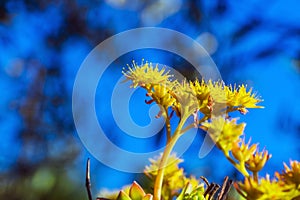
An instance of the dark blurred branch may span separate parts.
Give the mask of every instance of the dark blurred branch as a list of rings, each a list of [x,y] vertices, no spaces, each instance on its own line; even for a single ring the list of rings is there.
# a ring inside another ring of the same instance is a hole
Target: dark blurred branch
[[[88,199],[91,200],[92,200],[91,186],[90,177],[90,159],[88,158],[86,166],[86,187],[88,195]]]
[[[200,179],[202,179],[205,183],[206,185],[206,189],[204,193],[204,197],[209,199],[210,200],[213,198],[219,189],[220,187],[218,184],[214,183],[209,183],[209,182],[205,177],[201,176],[200,175]],[[225,200],[230,189],[232,184],[232,180],[228,180],[228,176],[227,175],[224,179],[223,184],[221,190],[218,195],[217,200]]]
[[[220,192],[218,196],[218,200],[225,200],[228,193],[230,189],[232,184],[232,180],[228,180],[228,176],[227,175],[224,179],[222,187]]]

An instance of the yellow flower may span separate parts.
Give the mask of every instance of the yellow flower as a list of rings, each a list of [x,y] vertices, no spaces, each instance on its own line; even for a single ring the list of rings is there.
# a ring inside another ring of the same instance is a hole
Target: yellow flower
[[[299,197],[300,193],[300,191],[294,188],[293,186],[284,184],[276,179],[270,180],[269,174],[268,176],[267,174],[266,178],[261,178],[258,182],[253,179],[255,178],[251,177],[246,177],[244,181],[244,183],[239,182],[234,184],[235,188],[239,191],[239,193],[243,196],[248,200],[290,200],[296,198],[294,197]]]
[[[253,172],[257,172],[261,170],[264,166],[266,163],[266,161],[270,159],[272,155],[270,154],[269,154],[267,150],[263,150],[262,152],[256,151],[256,153],[252,155],[246,163],[246,168],[249,170]]]
[[[243,133],[246,124],[244,123],[238,124],[236,123],[237,119],[228,120],[223,117],[219,116],[219,117],[212,118],[211,122],[205,121],[207,122],[202,123],[202,127],[201,128],[207,131],[209,135],[219,148],[222,150],[228,155],[228,152],[232,150],[233,146],[233,143],[238,142],[239,138]]]
[[[234,107],[238,109],[236,110],[242,111],[240,112],[244,114],[247,113],[247,109],[245,108],[263,108],[263,106],[259,106],[255,104],[257,104],[263,100],[258,97],[257,96],[255,93],[252,93],[252,88],[250,88],[247,92],[247,87],[243,84],[237,88],[234,86],[235,87],[230,86],[225,88],[226,89],[227,99],[227,105],[230,107]]]
[[[179,83],[175,85],[173,90],[173,94],[177,102],[175,105],[176,106],[175,110],[180,113],[181,116],[185,115],[185,117],[187,117],[191,115],[196,111],[198,110],[198,102],[194,92],[189,83],[185,80],[181,83]]]
[[[139,66],[134,62],[132,67],[128,67],[128,71],[124,71],[124,69],[122,72],[126,78],[126,80],[124,81],[130,80],[133,82],[132,87],[134,87],[141,86],[147,88],[145,89],[150,89],[152,85],[159,84],[168,84],[169,80],[169,79],[172,75],[169,74],[169,71],[166,72],[165,69],[163,69],[159,70],[157,64],[154,68],[151,63],[146,62]]]
[[[167,117],[167,111],[168,107],[173,107],[176,101],[176,100],[171,94],[171,90],[167,87],[163,85],[157,84],[158,85],[153,85],[153,86],[150,92],[147,93],[147,96],[151,96],[149,97],[153,98],[145,103],[150,104],[155,101],[161,108],[161,110],[159,114],[157,116],[158,118],[162,114],[165,116],[163,117]]]
[[[223,82],[219,81],[213,82],[210,79],[206,84],[203,79],[201,83],[197,80],[192,84],[191,85],[192,87],[198,100],[199,106],[199,110],[204,114],[210,118],[212,114],[212,111],[214,111],[214,115],[219,114],[217,115],[222,115],[226,109],[226,105],[227,99],[225,87],[226,89],[226,87]]]
[[[171,154],[168,158],[167,165],[166,163],[165,170],[165,176],[170,176],[174,174],[175,172],[179,170],[179,166],[178,165],[184,161],[176,156],[176,154]],[[150,159],[150,161],[151,165],[145,167],[144,173],[149,176],[153,176],[152,177],[157,175],[157,171],[158,171],[162,155],[162,153],[160,156],[155,159]]]
[[[162,189],[162,197],[164,197],[164,199],[168,199],[178,193],[180,189],[182,189],[186,183],[186,178],[184,174],[183,168],[180,168],[178,165],[184,160],[177,158],[176,154],[172,154],[168,159],[167,165],[165,167],[164,179]],[[146,166],[144,173],[153,181],[155,180],[159,168],[161,157],[162,155],[156,159],[150,159],[151,164],[150,166]]]
[[[201,182],[193,176],[189,177],[186,177],[184,173],[184,169],[179,167],[179,164],[184,161],[183,160],[178,158],[175,154],[171,154],[166,165],[165,170],[162,189],[162,195],[163,199],[171,199],[178,194],[183,187],[189,183],[190,186],[193,190],[197,188],[202,187],[204,188],[203,184],[199,183]],[[158,170],[161,158],[161,156],[155,159],[150,159],[151,165],[146,167],[144,171],[145,174],[153,181],[154,181],[157,175]]]
[[[203,79],[200,83],[198,80],[194,81],[195,82],[190,81],[190,87],[192,90],[198,101],[198,107],[201,112],[208,115],[209,114],[210,114],[212,107],[212,100],[210,97],[210,91],[207,85]]]
[[[262,178],[257,182],[251,177],[246,177],[244,181],[244,183],[238,182],[240,183],[235,184],[235,186],[242,194],[244,196],[249,200],[289,200],[293,199],[287,196],[287,192],[284,192],[288,189],[287,187],[283,187],[277,180],[270,180],[269,176],[265,177],[267,178]]]
[[[239,162],[245,162],[249,160],[252,155],[253,155],[256,150],[257,146],[257,144],[254,144],[250,146],[249,147],[251,139],[246,145],[244,140],[240,140],[240,141],[238,144],[237,142],[233,143],[232,154]]]
[[[237,110],[244,114],[248,112],[247,108],[262,108],[262,106],[255,105],[261,101],[263,101],[256,96],[257,95],[252,93],[252,87],[248,92],[245,85],[242,85],[237,88],[235,87],[225,85],[224,82],[218,81],[214,82],[209,80],[206,84],[203,79],[200,83],[197,79],[195,82],[190,82],[190,86],[198,100],[198,106],[201,112],[209,117],[214,109],[214,114],[219,113],[218,115],[224,114],[225,111],[229,112]]]
[[[292,167],[288,167],[285,162],[284,165],[285,171],[282,172],[278,178],[284,182],[288,184],[295,184],[298,189],[300,190],[299,186],[300,184],[300,162],[296,161],[290,161],[290,166]]]
[[[228,87],[223,84],[225,83],[220,81],[214,82],[213,83],[210,79],[207,84],[210,91],[210,95],[212,98],[214,102],[214,104],[226,104],[228,99],[227,98],[227,91],[226,88]]]

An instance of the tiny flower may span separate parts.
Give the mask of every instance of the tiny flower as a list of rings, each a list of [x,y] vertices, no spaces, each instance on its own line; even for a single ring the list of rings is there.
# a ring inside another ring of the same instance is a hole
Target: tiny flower
[[[184,114],[186,118],[187,117],[191,115],[197,110],[198,110],[198,102],[194,92],[189,83],[185,80],[181,83],[179,83],[174,87],[173,92],[173,94],[177,102],[175,110],[181,114],[183,116]]]
[[[183,169],[178,166],[184,160],[177,158],[176,154],[172,154],[168,159],[167,163],[165,167],[164,179],[162,189],[162,197],[164,197],[164,199],[168,199],[171,196],[177,193],[181,189],[183,188],[187,181],[185,176],[184,173]],[[154,181],[157,175],[161,159],[161,156],[156,159],[150,159],[151,165],[146,167],[144,171],[145,175],[146,175],[153,181]],[[194,182],[193,178],[192,181]]]
[[[176,156],[176,154],[171,154],[168,159],[168,161],[165,167],[165,176],[168,176],[173,174],[180,169],[178,165],[184,161]],[[152,177],[157,175],[157,171],[158,171],[162,155],[161,155],[155,159],[150,159],[151,166],[146,166],[144,173],[148,176],[152,176]]]
[[[159,117],[162,115],[166,115],[168,114],[164,112],[170,107],[174,106],[174,104],[176,101],[176,100],[171,94],[170,88],[163,85],[157,84],[158,85],[153,85],[153,86],[150,92],[147,93],[147,96],[153,98],[145,103],[150,104],[155,101],[160,107],[161,105],[161,109],[157,117]]]
[[[247,87],[243,84],[237,88],[234,86],[233,88],[232,86],[226,87],[227,97],[227,105],[230,107],[234,107],[238,109],[242,114],[246,114],[247,112],[247,108],[263,108],[263,106],[258,106],[257,104],[263,100],[258,97],[257,97],[256,93],[252,93],[252,88],[250,88],[247,92]]]
[[[260,198],[263,194],[264,192],[260,190],[259,186],[258,188],[258,183],[251,177],[246,177],[243,184],[242,182],[234,183],[234,185],[235,187],[240,194],[250,200],[256,200]]]
[[[231,151],[233,147],[233,144],[239,140],[239,138],[243,133],[246,124],[244,123],[238,124],[236,123],[237,119],[231,119],[233,120],[226,119],[223,117],[219,116],[219,117],[212,118],[210,122],[208,121],[202,123],[202,127],[201,128],[207,131],[209,135],[219,148],[224,151],[227,152]]]
[[[233,143],[232,154],[236,160],[237,159],[240,162],[245,162],[249,160],[252,155],[253,155],[256,150],[257,146],[257,144],[252,144],[254,145],[249,146],[250,144],[251,138],[247,144],[246,145],[244,140],[240,140],[240,141],[238,144],[237,142]]]
[[[213,82],[210,80],[207,84],[210,91],[210,95],[215,103],[220,104],[226,104],[228,99],[227,96],[227,89],[226,91],[227,86],[225,86],[224,82],[221,81]]]
[[[252,155],[246,163],[246,168],[251,171],[253,172],[257,172],[261,170],[263,168],[266,163],[266,161],[270,159],[272,155],[268,153],[268,151],[266,150],[261,151],[263,152],[256,151],[256,153]]]
[[[289,194],[289,188],[285,187],[282,186],[276,179],[272,180],[271,181],[269,177],[267,174],[266,178],[261,178],[258,182],[253,179],[253,177],[246,177],[244,181],[244,183],[239,182],[239,183],[234,184],[235,187],[239,192],[243,196],[248,200],[269,200],[273,199],[275,200],[288,199],[292,199],[290,195]]]
[[[190,82],[190,87],[192,90],[198,101],[198,109],[204,111],[208,109],[210,112],[212,106],[209,99],[210,97],[210,91],[207,85],[203,80],[200,82],[197,80],[193,82]]]
[[[165,69],[158,69],[158,66],[153,67],[151,63],[146,62],[139,66],[134,62],[132,67],[128,67],[128,70],[122,72],[126,78],[126,80],[124,81],[130,80],[133,82],[132,87],[134,87],[141,86],[147,88],[145,89],[150,89],[152,85],[159,84],[168,84],[170,76],[169,71],[165,73]]]
[[[285,170],[280,174],[279,178],[284,182],[288,184],[295,184],[297,188],[300,184],[300,162],[296,161],[290,161],[290,166],[289,168],[285,162],[284,165]]]

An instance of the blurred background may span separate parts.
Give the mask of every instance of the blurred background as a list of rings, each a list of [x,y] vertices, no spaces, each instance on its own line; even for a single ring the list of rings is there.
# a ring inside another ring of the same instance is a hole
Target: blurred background
[[[130,174],[114,170],[102,164],[92,157],[78,138],[72,116],[72,87],[78,69],[89,52],[98,44],[109,37],[126,30],[146,26],[165,27],[184,33],[202,44],[214,60],[226,84],[244,83],[253,88],[264,100],[264,109],[252,110],[245,116],[240,116],[240,121],[247,121],[246,138],[252,137],[252,142],[260,142],[260,148],[266,148],[273,155],[261,175],[270,174],[283,169],[283,162],[288,163],[290,159],[300,160],[300,116],[300,2],[296,0],[249,1],[209,0],[198,1],[194,0],[123,0],[85,1],[81,0],[65,1],[2,0],[0,4],[0,135],[0,199],[87,199],[84,183],[86,158],[91,157],[92,190],[95,197],[101,189],[117,189],[139,178],[140,174]],[[144,149],[127,137],[119,137],[121,130],[116,127],[111,117],[109,95],[104,96],[100,94],[111,94],[113,86],[108,80],[116,80],[121,77],[122,68],[133,60],[139,62],[143,59],[173,66],[179,71],[188,76],[194,68],[178,56],[158,50],[139,50],[120,57],[106,70],[104,79],[100,81],[96,104],[97,113],[102,113],[99,120],[110,133],[111,140],[123,147],[134,145],[137,152]],[[203,159],[198,159],[198,153],[203,134],[200,133],[183,157],[186,162],[182,164],[188,174],[204,175],[211,181],[220,183],[226,174],[235,180],[240,180],[241,176],[224,158],[221,152],[215,149]],[[149,121],[147,107],[144,103],[144,92],[135,95],[139,102],[132,111],[139,124],[145,124]],[[158,134],[149,141],[149,146],[158,147],[162,145],[162,134]]]

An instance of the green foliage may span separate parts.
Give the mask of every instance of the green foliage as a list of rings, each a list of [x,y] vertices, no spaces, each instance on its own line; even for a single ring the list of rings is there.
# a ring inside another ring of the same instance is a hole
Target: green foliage
[[[138,183],[134,181],[129,189],[129,190],[126,191],[122,190],[120,191],[116,199],[117,200],[152,200],[152,198],[153,198],[151,194],[146,194],[143,189]]]
[[[206,200],[204,196],[204,187],[199,187],[193,188],[193,186],[192,184],[188,182],[182,190],[182,191],[178,197],[177,196],[176,200]]]

